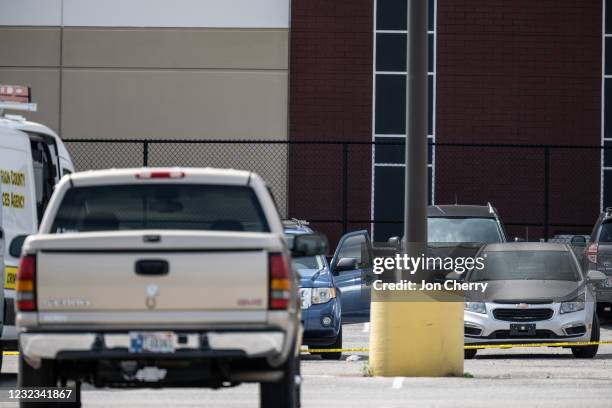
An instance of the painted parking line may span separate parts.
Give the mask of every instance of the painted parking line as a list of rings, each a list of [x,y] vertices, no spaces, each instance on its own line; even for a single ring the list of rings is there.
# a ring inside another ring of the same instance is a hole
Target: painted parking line
[[[392,384],[392,388],[395,389],[401,389],[404,381],[404,377],[395,377]]]

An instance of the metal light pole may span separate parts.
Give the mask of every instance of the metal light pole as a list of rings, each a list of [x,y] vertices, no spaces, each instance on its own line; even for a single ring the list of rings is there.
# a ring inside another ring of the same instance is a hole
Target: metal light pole
[[[427,159],[428,87],[427,69],[428,59],[428,39],[427,35],[428,15],[428,0],[408,0],[407,78],[406,117],[406,127],[407,135],[405,147],[406,168],[405,175],[404,239],[406,255],[419,257],[424,250],[424,244],[427,240]],[[421,276],[412,276],[418,281]],[[410,278],[409,275],[402,278]]]
[[[436,301],[435,293],[423,291],[408,292],[399,296],[386,290],[372,296],[369,368],[370,374],[376,376],[419,376],[438,377],[463,375],[463,302]],[[408,0],[407,119],[404,246],[407,256],[420,256],[426,249],[427,231],[427,50],[428,0]],[[403,271],[402,278],[420,282],[423,273],[412,276]]]

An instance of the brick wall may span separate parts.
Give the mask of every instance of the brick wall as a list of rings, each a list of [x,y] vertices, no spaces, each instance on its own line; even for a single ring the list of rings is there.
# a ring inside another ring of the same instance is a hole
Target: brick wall
[[[293,141],[316,140],[350,140],[371,141],[372,110],[373,0],[293,0],[292,5],[290,84],[290,120],[289,138]],[[290,148],[289,169],[289,216],[308,218],[340,219],[342,214],[342,168],[341,164],[342,146],[313,146],[297,145]],[[371,171],[371,154],[368,146],[352,148],[349,154],[351,182],[349,191],[350,207],[349,217],[356,219],[370,219]],[[314,227],[328,233],[332,243],[340,233],[340,224],[316,224]]]
[[[578,144],[599,145],[601,136],[601,40],[602,0],[438,0],[437,51],[437,89],[436,136],[438,142],[513,143],[538,144]],[[518,153],[486,155],[482,150],[461,156],[441,150],[436,154],[436,201],[440,203],[453,202],[457,193],[460,202],[479,203],[494,199],[506,221],[541,222],[543,217],[543,181],[520,182],[533,178],[543,179],[543,154],[528,153],[524,156]],[[551,155],[551,224],[592,223],[599,209],[600,167],[599,154],[562,151]],[[471,167],[465,162],[480,163]],[[553,232],[569,229],[557,227]]]

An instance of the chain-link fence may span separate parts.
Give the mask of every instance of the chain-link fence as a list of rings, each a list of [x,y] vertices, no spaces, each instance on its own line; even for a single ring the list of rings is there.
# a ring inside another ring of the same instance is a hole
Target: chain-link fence
[[[88,140],[72,139],[65,141],[77,170],[150,166],[214,167],[242,169],[257,172],[268,182],[275,196],[282,216],[309,220],[315,229],[324,231],[334,243],[345,232],[360,229],[379,231],[375,238],[382,241],[394,233],[401,233],[403,221],[404,142],[284,141],[163,140]],[[541,146],[433,143],[430,149],[430,201],[439,204],[493,204],[499,211],[511,237],[517,236],[535,240],[560,234],[589,232],[601,207],[601,159],[603,146]]]

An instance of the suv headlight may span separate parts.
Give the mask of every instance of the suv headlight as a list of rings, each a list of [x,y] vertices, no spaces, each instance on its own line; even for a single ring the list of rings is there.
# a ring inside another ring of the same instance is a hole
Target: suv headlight
[[[313,288],[311,298],[312,304],[321,304],[329,302],[332,299],[336,297],[335,288]]]
[[[464,302],[464,310],[466,311],[475,312],[473,313],[487,314],[486,306],[485,303],[481,302]]]
[[[585,293],[581,293],[576,297],[566,302],[561,302],[560,313],[563,314],[570,313],[580,311],[585,308]]]

